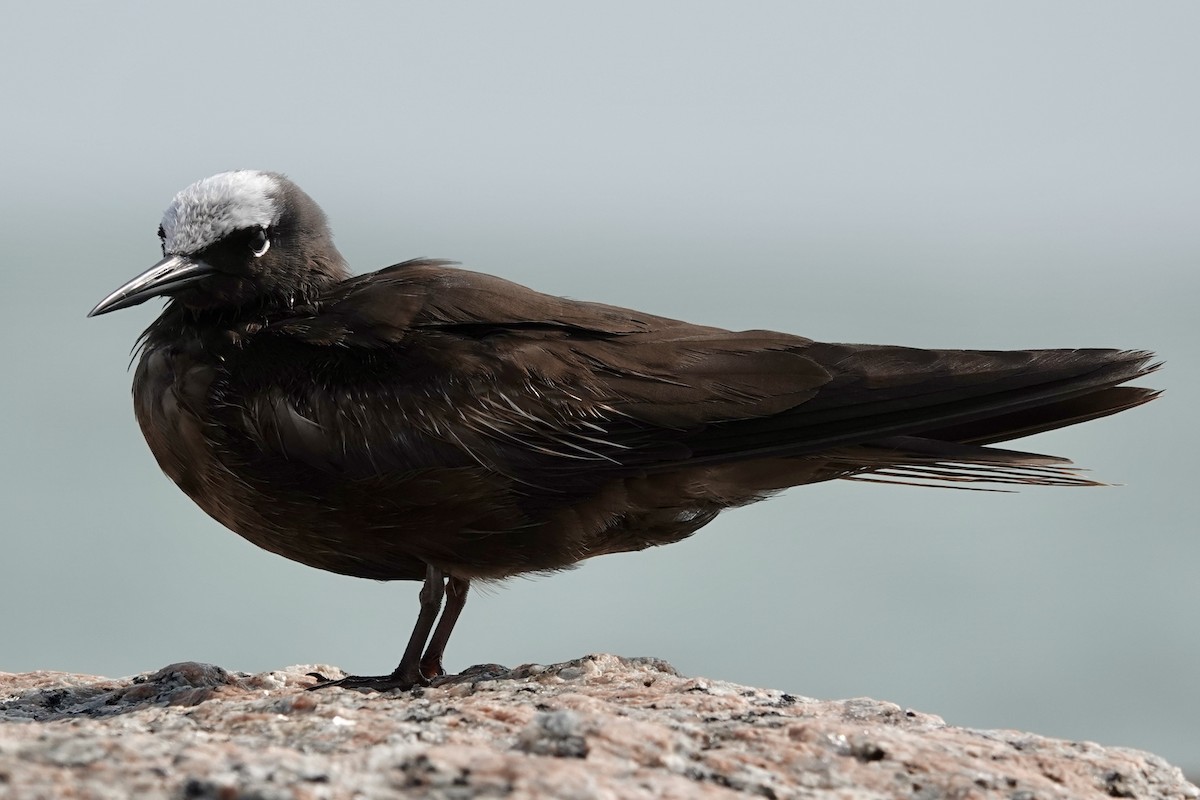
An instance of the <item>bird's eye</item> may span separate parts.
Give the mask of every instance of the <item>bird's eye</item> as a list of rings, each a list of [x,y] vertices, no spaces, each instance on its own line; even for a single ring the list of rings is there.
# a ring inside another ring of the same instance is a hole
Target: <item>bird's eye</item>
[[[270,246],[270,239],[265,228],[256,228],[250,237],[249,244],[253,255],[257,258],[263,256],[268,250]]]

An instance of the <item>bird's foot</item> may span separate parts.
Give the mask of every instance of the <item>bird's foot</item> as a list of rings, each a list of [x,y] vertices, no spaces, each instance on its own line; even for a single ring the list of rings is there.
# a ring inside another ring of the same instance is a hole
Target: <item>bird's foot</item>
[[[310,671],[309,676],[313,677],[318,681],[315,685],[308,687],[308,692],[333,687],[337,687],[361,691],[372,691],[385,692],[398,690],[403,691],[418,687],[424,687],[430,684],[429,680],[420,675],[412,675],[401,673],[395,673],[383,676],[349,676],[339,679],[330,679],[320,673]]]
[[[457,674],[447,674],[443,671],[438,675],[414,677],[395,673],[385,676],[349,676],[339,679],[331,679],[318,672],[306,673],[318,681],[315,685],[308,687],[308,692],[329,687],[337,687],[365,691],[381,691],[406,690],[418,687],[435,687],[501,679],[509,676],[511,672],[507,667],[496,664],[480,664],[468,668]]]

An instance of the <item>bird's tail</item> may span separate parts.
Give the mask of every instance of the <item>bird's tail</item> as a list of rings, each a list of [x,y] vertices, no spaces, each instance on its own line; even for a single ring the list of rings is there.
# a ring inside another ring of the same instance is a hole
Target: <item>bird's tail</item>
[[[1034,453],[914,437],[894,437],[870,446],[856,447],[832,454],[831,466],[841,470],[837,477],[848,480],[989,491],[1006,491],[1005,487],[1037,485],[1050,486],[1098,486],[1107,484],[1088,475],[1065,458]]]
[[[895,436],[853,448],[854,469],[842,478],[863,481],[998,491],[1004,486],[1039,485],[1066,486],[1094,486],[1106,484],[1089,476],[1065,458],[984,446],[1011,440],[1114,414],[1154,400],[1161,392],[1149,388],[1111,385],[1147,375],[1159,367],[1147,353],[1127,353],[1120,368],[1103,377],[1098,384],[1093,377],[1072,387],[1069,380],[1052,398],[1040,403],[1017,402],[1017,409],[924,430],[917,436]]]
[[[958,351],[815,343],[805,352],[835,376],[815,397],[789,411],[770,417],[718,425],[697,448],[695,462],[727,463],[756,458],[820,459],[829,467],[824,477],[976,488],[970,484],[1029,485],[1098,485],[1063,458],[985,446],[1106,416],[1150,401],[1159,394],[1155,390],[1120,385],[1153,372],[1159,365],[1148,352],[1114,350]]]

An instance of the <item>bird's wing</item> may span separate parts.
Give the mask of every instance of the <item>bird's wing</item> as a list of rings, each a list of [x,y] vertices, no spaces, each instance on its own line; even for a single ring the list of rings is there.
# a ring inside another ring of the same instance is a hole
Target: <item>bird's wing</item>
[[[818,454],[831,449],[915,436],[959,442],[999,441],[1032,430],[1056,427],[1143,401],[1142,395],[1112,397],[1090,409],[1076,407],[1080,399],[1111,388],[1148,371],[1147,354],[1104,350],[987,352],[828,344],[770,331],[730,332],[603,305],[547,296],[497,278],[447,267],[444,263],[421,261],[402,264],[340,285],[313,314],[294,316],[263,329],[276,344],[304,353],[307,373],[290,382],[269,365],[261,365],[261,384],[246,413],[262,447],[276,447],[311,464],[355,472],[440,465],[481,465],[520,481],[543,482],[558,472],[664,471],[687,465]]]
[[[712,421],[774,415],[808,400],[831,375],[803,353],[807,339],[768,332],[728,332],[614,307],[547,296],[497,278],[423,261],[403,264],[339,285],[313,313],[300,313],[269,324],[248,341],[238,375],[244,425],[259,447],[324,467],[362,472],[377,469],[419,468],[424,464],[482,463],[498,471],[637,469],[689,457],[683,438]]]

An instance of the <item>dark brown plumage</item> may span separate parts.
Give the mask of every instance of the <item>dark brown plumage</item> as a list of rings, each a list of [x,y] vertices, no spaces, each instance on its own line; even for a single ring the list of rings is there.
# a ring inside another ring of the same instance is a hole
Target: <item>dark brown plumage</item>
[[[318,207],[292,183],[274,173],[238,172],[213,176],[179,193],[163,218],[164,260],[98,304],[95,315],[167,294],[172,300],[145,333],[133,387],[137,420],[161,468],[212,517],[260,547],[317,568],[359,577],[425,581],[419,621],[399,667],[392,675],[328,683],[381,689],[412,686],[442,673],[442,653],[471,581],[562,569],[593,556],[670,543],[690,535],[726,508],[753,502],[785,487],[837,478],[947,484],[1092,484],[1056,458],[982,446],[1115,413],[1153,399],[1154,391],[1119,385],[1153,371],[1148,353],[1116,350],[964,351],[822,343],[771,331],[730,332],[603,305],[561,299],[439,261],[417,260],[350,278]],[[450,599],[435,631],[443,590]]]

